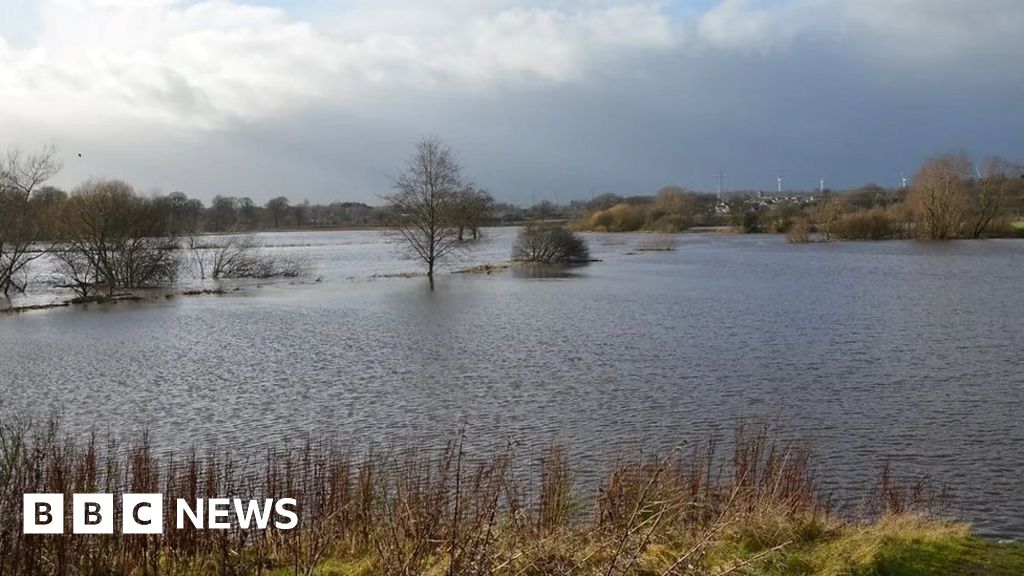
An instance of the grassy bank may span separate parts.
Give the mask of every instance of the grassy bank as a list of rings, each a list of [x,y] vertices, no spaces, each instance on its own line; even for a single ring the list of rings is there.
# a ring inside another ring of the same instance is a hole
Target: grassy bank
[[[596,482],[582,482],[563,447],[554,444],[538,458],[523,457],[512,444],[489,453],[468,452],[459,439],[440,449],[356,452],[329,440],[273,449],[245,459],[233,452],[156,454],[145,437],[129,445],[65,437],[56,426],[4,425],[0,426],[0,572],[5,575],[238,575],[351,574],[374,575],[517,575],[576,574],[580,575],[811,574],[829,575],[1020,574],[1024,565],[1024,548],[975,539],[967,527],[930,516],[942,497],[919,483],[901,484],[884,467],[876,488],[864,495],[862,505],[841,515],[832,510],[815,483],[812,452],[806,444],[779,440],[766,429],[738,426],[730,443],[707,440],[655,457],[622,458],[607,467]],[[97,535],[31,536],[21,535],[20,495],[27,493],[113,492],[164,493],[165,533],[158,536]],[[243,528],[234,522],[229,530],[175,529],[173,500],[215,497],[296,498],[301,522],[295,530]]]
[[[1024,573],[1024,543],[1007,544],[988,541],[972,536],[967,525],[946,523],[915,515],[896,515],[865,524],[836,523],[823,533],[816,526],[801,538],[789,539],[774,546],[768,546],[760,541],[777,537],[777,530],[788,533],[807,531],[807,526],[774,526],[767,533],[757,534],[758,527],[744,534],[726,532],[706,544],[695,541],[692,535],[681,534],[674,541],[650,544],[634,558],[632,554],[610,573],[609,547],[586,539],[565,538],[545,545],[542,559],[525,547],[520,552],[524,560],[501,570],[468,571],[473,574],[624,574],[650,575],[687,574],[774,576],[818,575],[826,576],[1018,576]],[[373,555],[356,556],[348,555],[321,562],[312,573],[327,576],[373,576],[384,574]],[[439,557],[422,574],[448,574],[449,563]],[[290,567],[272,571],[275,576],[289,576],[296,573]],[[753,536],[757,541],[745,540]]]

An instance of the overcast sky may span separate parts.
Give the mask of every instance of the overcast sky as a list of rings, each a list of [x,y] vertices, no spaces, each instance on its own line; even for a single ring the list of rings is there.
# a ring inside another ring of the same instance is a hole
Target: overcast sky
[[[90,177],[123,177],[143,192],[179,190],[207,200],[218,194],[252,197],[259,202],[282,193],[296,201],[375,200],[386,192],[419,138],[437,134],[457,151],[469,177],[500,199],[519,203],[587,197],[606,191],[624,194],[651,193],[665,183],[712,191],[720,169],[728,189],[773,189],[780,175],[788,188],[816,188],[820,177],[836,189],[871,182],[892,186],[930,154],[952,149],[1024,159],[1024,8],[1019,0],[696,0],[680,2],[455,0],[271,0],[190,2],[169,0],[0,0],[0,148],[56,144],[66,163],[56,183],[69,188]]]

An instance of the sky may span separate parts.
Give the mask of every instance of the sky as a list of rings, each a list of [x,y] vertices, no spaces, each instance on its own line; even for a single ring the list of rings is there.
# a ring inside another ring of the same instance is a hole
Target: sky
[[[280,194],[295,200],[380,202],[422,138],[437,135],[455,150],[468,178],[500,200],[523,204],[588,198],[598,193],[649,194],[668,183],[711,192],[721,171],[726,190],[774,189],[779,176],[787,189],[848,188],[871,182],[892,187],[930,155],[962,148],[976,157],[996,154],[1024,162],[1024,10],[1019,0],[707,0],[648,2],[633,0],[341,0],[0,0],[0,149],[56,146],[65,163],[54,183],[69,189],[90,178],[121,178],[145,193],[180,191],[207,201],[216,195],[248,196],[261,203]]]

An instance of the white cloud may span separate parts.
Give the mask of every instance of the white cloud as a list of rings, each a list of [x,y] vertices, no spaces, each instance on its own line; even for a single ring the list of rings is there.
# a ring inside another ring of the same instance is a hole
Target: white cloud
[[[699,18],[697,25],[697,38],[713,47],[764,54],[780,49],[787,48],[800,33],[810,30],[816,8],[821,1],[807,0],[762,6],[748,0],[724,0]]]
[[[990,72],[996,70],[1019,72],[1019,61],[1024,52],[1024,8],[1019,0],[843,0],[834,18],[849,22],[856,35],[851,37],[854,47],[861,52],[894,65],[912,69],[921,66],[937,66],[940,74]]]
[[[345,26],[324,30],[291,19],[283,10],[218,0],[188,5],[168,0],[46,0],[42,10],[42,31],[35,46],[21,51],[0,46],[0,84],[6,88],[2,98],[6,110],[42,115],[108,114],[215,128],[233,120],[255,120],[301,107],[319,99],[359,99],[361,88],[388,85],[425,89],[452,83],[478,88],[511,81],[567,82],[581,78],[603,50],[662,48],[672,44],[666,19],[656,7],[637,5],[574,10],[506,8],[440,11],[395,4],[340,13]]]
[[[558,179],[565,190],[591,173],[624,173],[620,181],[679,173],[677,146],[704,155],[698,173],[741,151],[739,140],[754,142],[745,150],[775,158],[816,155],[823,144],[793,136],[791,145],[765,146],[757,135],[812,124],[827,134],[867,131],[905,97],[903,114],[887,120],[906,128],[897,135],[933,144],[931,109],[945,111],[942,133],[961,138],[965,127],[993,126],[985,141],[1020,142],[1002,118],[1020,114],[1003,103],[1024,94],[1017,57],[1024,52],[1024,13],[1017,0],[722,0],[701,13],[683,0],[394,0],[298,1],[284,9],[244,3],[249,0],[41,0],[15,38],[10,22],[0,22],[0,147],[54,142],[71,153],[86,150],[86,159],[68,161],[61,183],[67,186],[89,176],[125,176],[141,186],[221,193],[245,176],[244,193],[261,194],[292,186],[324,189],[355,174],[365,190],[404,157],[404,147],[424,133],[439,132],[489,151],[483,157],[532,158],[549,170],[530,185],[537,189]],[[520,179],[538,173],[495,160],[497,178]],[[0,16],[26,13],[26,0],[0,0]],[[880,165],[908,147],[893,138],[893,150],[878,152]],[[923,115],[912,123],[907,111]]]

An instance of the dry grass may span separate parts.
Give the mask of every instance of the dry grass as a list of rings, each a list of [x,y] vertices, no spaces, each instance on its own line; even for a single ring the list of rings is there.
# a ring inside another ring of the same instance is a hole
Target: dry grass
[[[0,514],[0,574],[6,575],[380,574],[394,575],[575,574],[586,575],[739,573],[773,558],[789,547],[820,539],[838,526],[815,489],[811,450],[806,444],[783,442],[763,428],[737,427],[730,451],[709,440],[663,456],[619,461],[609,469],[595,494],[579,493],[565,448],[554,444],[541,459],[539,471],[531,474],[510,445],[487,456],[467,456],[461,438],[438,450],[396,450],[356,454],[336,442],[326,440],[268,450],[257,458],[242,459],[227,452],[156,455],[145,435],[130,445],[66,438],[54,422],[41,428],[5,423],[0,429],[0,510],[18,510],[23,492],[111,492],[163,492],[166,533],[159,536],[23,536],[18,514]],[[174,529],[174,500],[216,497],[296,498],[301,522],[296,530],[215,530]],[[914,504],[891,480],[879,492],[874,513],[883,516],[912,509]]]

